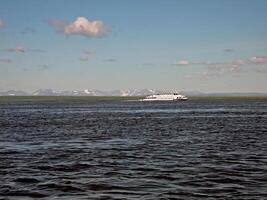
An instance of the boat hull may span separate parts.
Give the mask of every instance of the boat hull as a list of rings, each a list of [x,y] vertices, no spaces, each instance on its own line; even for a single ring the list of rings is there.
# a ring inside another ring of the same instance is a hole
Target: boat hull
[[[169,101],[173,102],[182,101],[186,101],[189,99],[140,99],[139,101],[149,102],[162,101]]]
[[[180,94],[175,93],[173,94],[164,94],[150,95],[143,99],[140,100],[142,101],[185,101],[189,99],[185,96]]]

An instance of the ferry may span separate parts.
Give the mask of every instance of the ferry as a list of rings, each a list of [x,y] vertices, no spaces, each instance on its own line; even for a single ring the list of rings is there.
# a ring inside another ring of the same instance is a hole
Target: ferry
[[[142,101],[185,101],[189,99],[185,96],[177,93],[172,93],[174,94],[156,94],[147,96],[143,99],[139,100]]]

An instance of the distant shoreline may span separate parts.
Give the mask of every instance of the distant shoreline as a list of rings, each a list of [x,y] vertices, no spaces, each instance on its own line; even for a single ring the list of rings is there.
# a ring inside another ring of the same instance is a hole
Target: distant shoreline
[[[113,101],[136,101],[140,99],[144,98],[144,96],[0,96],[0,103],[5,102],[9,103],[10,102],[63,102],[61,103],[68,102],[74,102],[72,103],[79,102],[99,102],[104,101],[102,102]],[[267,100],[267,96],[189,96],[189,100],[187,101],[206,100],[255,100],[259,99],[260,100]]]

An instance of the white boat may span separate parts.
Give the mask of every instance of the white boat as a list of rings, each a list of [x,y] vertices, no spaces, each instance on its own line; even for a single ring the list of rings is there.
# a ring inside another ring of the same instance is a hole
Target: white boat
[[[189,99],[185,96],[177,93],[172,93],[174,94],[156,94],[147,96],[143,99],[139,100],[142,101],[184,101]]]

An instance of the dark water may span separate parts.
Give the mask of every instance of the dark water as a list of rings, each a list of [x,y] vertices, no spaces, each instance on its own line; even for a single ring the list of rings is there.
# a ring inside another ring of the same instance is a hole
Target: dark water
[[[198,199],[267,199],[267,100],[229,100],[223,101],[193,100],[188,102],[168,103],[124,102],[72,103],[0,103],[0,199],[33,199],[37,198],[50,199]]]

